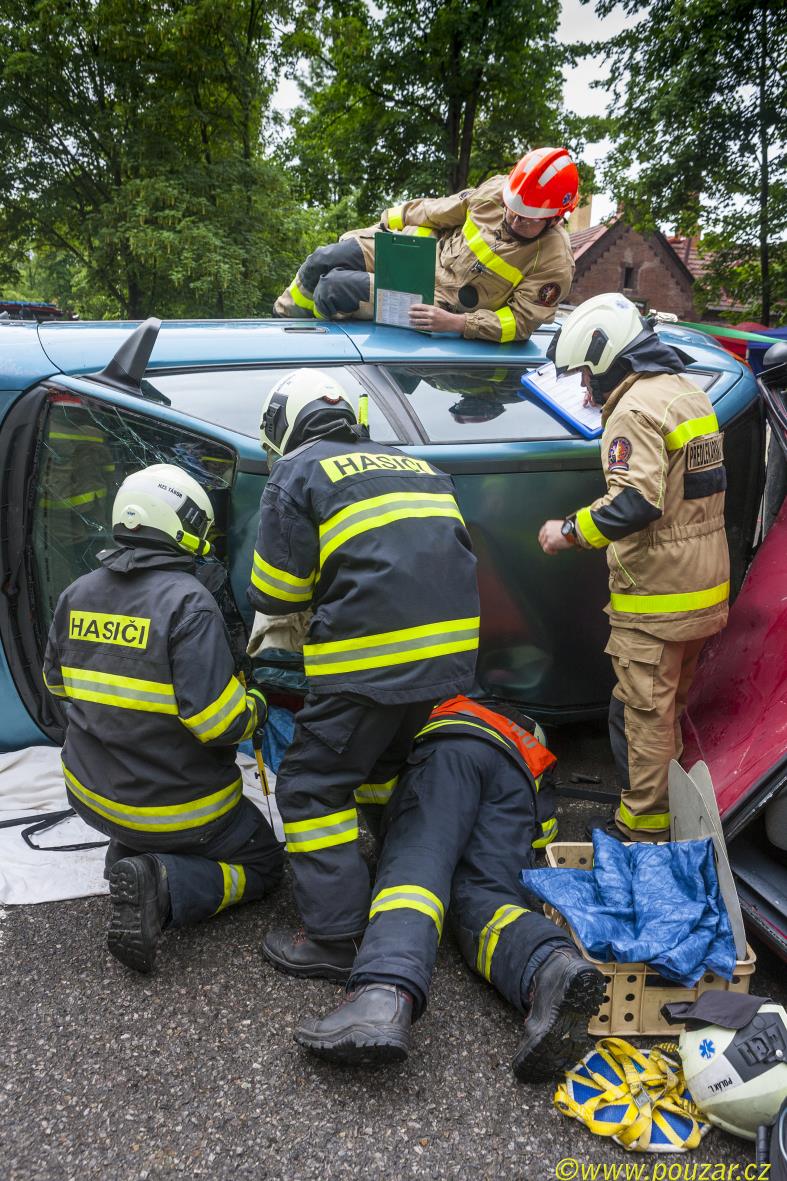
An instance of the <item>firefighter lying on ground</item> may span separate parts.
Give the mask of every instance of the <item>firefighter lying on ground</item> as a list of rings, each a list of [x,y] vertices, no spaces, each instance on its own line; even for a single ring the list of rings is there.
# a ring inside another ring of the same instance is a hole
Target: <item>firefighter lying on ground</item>
[[[507,176],[497,175],[477,187],[443,198],[417,198],[385,211],[377,225],[344,234],[338,243],[316,249],[305,261],[289,288],[274,303],[275,316],[370,320],[374,313],[375,235],[382,231],[437,236],[435,305],[414,304],[409,314],[413,329],[460,332],[463,337],[503,343],[526,340],[540,324],[553,321],[558,302],[568,298],[574,271],[573,255],[563,218],[577,206],[578,171],[566,148],[546,148],[529,151]]]
[[[726,476],[723,460],[723,437],[707,394],[682,373],[692,358],[664,342],[629,300],[613,292],[590,299],[569,314],[547,351],[560,373],[580,371],[591,399],[603,408],[601,450],[607,493],[563,520],[546,521],[538,540],[548,555],[571,547],[606,548],[610,575],[610,637],[607,647],[617,679],[610,704],[609,730],[622,791],[615,817],[598,821],[613,835],[639,840],[669,839],[668,766],[682,754],[681,717],[704,640],[724,627],[728,614],[729,558],[724,519]]]
[[[100,568],[77,579],[61,594],[51,626],[43,670],[48,690],[69,704],[62,765],[70,804],[87,823],[111,838],[105,859],[112,905],[108,936],[109,951],[124,964],[141,972],[152,971],[162,928],[192,924],[237,903],[258,900],[280,881],[282,850],[261,813],[244,796],[235,757],[237,743],[251,736],[266,718],[264,695],[252,690],[248,695],[236,675],[224,620],[210,592],[194,577],[195,556],[206,554],[214,509],[198,482],[175,465],[155,465],[129,476],[118,491],[112,513],[113,535],[118,545],[99,554]]]
[[[356,803],[386,797],[434,703],[473,684],[478,640],[479,610],[475,559],[450,478],[425,461],[413,458],[392,447],[370,442],[341,386],[328,374],[305,368],[285,378],[270,391],[262,410],[261,443],[275,461],[262,497],[258,537],[248,596],[256,610],[267,615],[285,615],[314,606],[303,654],[308,692],[277,779],[277,797],[304,931],[272,930],[263,939],[263,953],[281,970],[300,976],[345,975],[367,923],[370,893],[369,872],[359,850]]]
[[[530,908],[519,882],[519,872],[533,863],[533,847],[544,844],[556,834],[550,789],[537,790],[555,760],[533,733],[541,733],[532,721],[508,707],[460,696],[437,707],[420,733],[382,818],[383,845],[369,913],[370,922],[348,977],[346,1000],[323,1019],[301,1022],[294,1040],[321,1056],[346,1065],[406,1059],[410,1043],[410,1026],[425,1010],[438,947],[446,919],[450,920],[465,960],[525,1016],[524,1035],[511,1063],[516,1076],[533,1083],[556,1077],[584,1055],[588,1018],[600,1008],[605,978],[581,956],[565,932]]]

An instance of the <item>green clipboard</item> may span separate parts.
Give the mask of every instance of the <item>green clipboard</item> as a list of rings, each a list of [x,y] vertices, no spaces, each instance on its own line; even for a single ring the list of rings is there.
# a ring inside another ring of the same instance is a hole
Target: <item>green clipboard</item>
[[[408,308],[413,303],[434,304],[437,239],[430,237],[422,237],[396,232],[380,232],[375,235],[375,322],[409,327]]]

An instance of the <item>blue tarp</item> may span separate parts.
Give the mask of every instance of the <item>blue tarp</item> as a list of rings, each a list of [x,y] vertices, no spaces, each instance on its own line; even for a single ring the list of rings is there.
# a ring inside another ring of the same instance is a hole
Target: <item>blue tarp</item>
[[[730,922],[719,888],[711,839],[659,844],[642,843],[625,845],[597,829],[593,831],[594,866],[592,870],[557,869],[523,870],[520,877],[524,887],[557,909],[566,919],[589,954],[600,961],[643,962],[668,979],[690,987],[708,970],[730,980],[736,965],[736,955]]]

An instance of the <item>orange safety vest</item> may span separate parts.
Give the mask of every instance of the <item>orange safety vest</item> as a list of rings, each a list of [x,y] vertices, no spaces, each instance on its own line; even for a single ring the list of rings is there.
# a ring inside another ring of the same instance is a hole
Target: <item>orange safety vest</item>
[[[451,715],[470,714],[484,722],[512,744],[521,756],[537,782],[542,774],[557,763],[557,757],[541,744],[531,733],[504,716],[482,706],[463,695],[459,695],[436,706],[430,715],[429,722]]]

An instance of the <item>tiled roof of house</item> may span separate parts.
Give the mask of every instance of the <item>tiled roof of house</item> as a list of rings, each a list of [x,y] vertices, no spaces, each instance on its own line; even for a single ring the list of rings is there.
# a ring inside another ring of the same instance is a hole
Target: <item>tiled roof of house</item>
[[[577,259],[605,234],[610,227],[610,224],[602,224],[572,233],[570,239],[572,250],[575,260]]]

